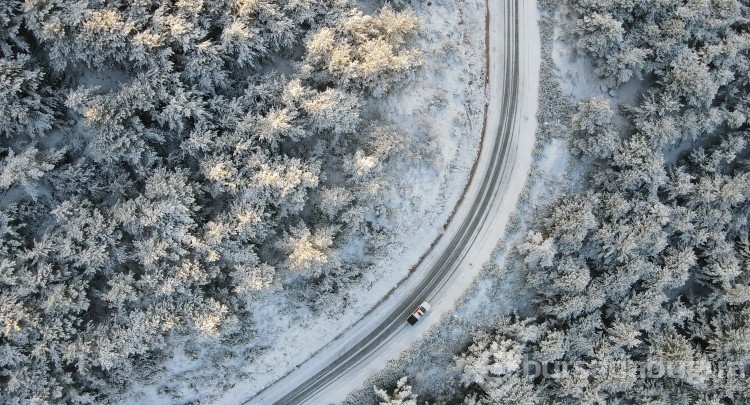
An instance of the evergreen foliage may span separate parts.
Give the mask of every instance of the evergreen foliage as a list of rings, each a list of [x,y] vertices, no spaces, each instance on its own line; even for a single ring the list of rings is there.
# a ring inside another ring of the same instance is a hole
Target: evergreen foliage
[[[613,89],[634,79],[643,79],[643,95],[636,105],[614,109],[605,98],[595,97],[581,101],[567,128],[571,147],[592,163],[587,176],[588,188],[553,202],[516,248],[528,286],[533,293],[535,317],[508,317],[497,324],[493,334],[477,338],[454,362],[461,371],[463,384],[471,388],[464,403],[500,403],[511,400],[548,403],[748,403],[747,378],[717,374],[723,364],[745,373],[750,363],[748,347],[750,262],[748,244],[750,208],[749,133],[746,119],[748,86],[748,5],[739,1],[634,1],[574,0],[568,3],[576,15],[577,50],[592,61],[599,76]],[[507,377],[505,358],[510,346],[540,366],[563,360],[574,367],[536,378],[525,369]],[[638,363],[689,364],[685,372],[653,378],[639,378]],[[619,113],[628,125],[615,126],[612,116]],[[685,150],[674,158],[675,150]]]
[[[418,29],[418,19],[409,11],[397,12],[387,6],[366,16],[347,0],[237,0],[123,1],[9,0],[0,2],[0,266],[0,403],[107,403],[137,379],[160,369],[160,362],[176,337],[190,335],[206,346],[235,342],[254,334],[246,303],[253,295],[272,286],[307,286],[301,297],[316,297],[345,289],[368,265],[358,261],[356,266],[339,257],[342,245],[355,237],[363,241],[363,251],[373,250],[389,232],[365,220],[377,216],[379,186],[388,180],[381,168],[396,154],[399,137],[383,121],[371,126],[365,106],[403,81],[420,63],[419,54],[406,44]],[[328,35],[333,39],[333,48],[323,46]]]

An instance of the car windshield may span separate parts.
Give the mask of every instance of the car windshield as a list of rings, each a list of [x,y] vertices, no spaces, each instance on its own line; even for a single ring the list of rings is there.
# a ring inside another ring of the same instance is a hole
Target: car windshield
[[[422,311],[420,312],[426,313],[427,311],[424,307],[420,306],[419,309],[420,310]]]

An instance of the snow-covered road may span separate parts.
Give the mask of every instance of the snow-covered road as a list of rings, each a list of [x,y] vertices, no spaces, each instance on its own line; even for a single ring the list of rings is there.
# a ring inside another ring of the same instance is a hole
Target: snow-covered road
[[[218,402],[232,404],[247,402],[261,404],[279,403],[300,404],[337,403],[343,401],[346,396],[417,340],[421,333],[439,322],[441,314],[448,312],[491,256],[492,251],[502,234],[522,190],[530,168],[536,122],[540,52],[536,2],[528,0],[488,0],[487,9],[488,96],[481,151],[468,188],[445,232],[408,279],[391,292],[383,302],[363,316],[361,320],[289,374],[257,394],[236,389],[226,393]],[[404,319],[423,300],[431,302],[433,308],[430,314],[415,326],[408,325]]]

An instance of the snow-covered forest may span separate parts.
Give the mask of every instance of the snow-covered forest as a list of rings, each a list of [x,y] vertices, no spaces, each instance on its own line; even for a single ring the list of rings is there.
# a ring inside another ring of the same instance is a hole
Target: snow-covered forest
[[[11,0],[0,2],[0,329],[0,403],[105,403],[129,390],[134,382],[159,371],[171,356],[171,347],[184,336],[201,347],[231,347],[256,338],[247,300],[267,288],[292,291],[297,304],[331,311],[331,299],[368,271],[372,253],[390,241],[395,213],[383,208],[383,197],[390,181],[389,162],[432,159],[430,141],[401,133],[378,113],[378,102],[408,79],[422,63],[421,51],[408,44],[421,25],[412,10],[381,4],[365,13],[349,0],[106,1]]]
[[[592,61],[596,74],[614,91],[629,84],[639,86],[636,103],[616,105],[599,96],[578,102],[566,134],[575,155],[590,164],[583,189],[551,203],[529,231],[525,241],[517,246],[529,287],[533,292],[534,316],[509,318],[499,322],[490,340],[509,343],[497,346],[497,353],[524,354],[544,365],[558,360],[588,363],[540,382],[528,380],[488,386],[487,396],[496,398],[500,391],[506,399],[521,395],[542,401],[575,402],[747,403],[750,398],[748,379],[721,373],[721,364],[737,364],[743,375],[750,363],[749,339],[750,317],[750,247],[749,243],[750,189],[747,82],[750,54],[750,7],[738,1],[576,1],[569,4],[575,19],[576,50]],[[638,378],[637,363],[647,361],[704,364],[709,371],[694,368],[661,378]],[[482,380],[485,371],[472,375],[471,366],[477,358],[471,350],[460,359],[465,364],[465,385]],[[603,372],[604,366],[618,363],[627,365],[616,372]]]
[[[208,403],[245,380],[256,393],[303,361],[395,287],[440,233],[469,178],[480,141],[486,97],[484,2],[451,0],[2,0],[0,10],[0,403]],[[542,57],[534,168],[523,197],[494,256],[455,308],[403,355],[346,400],[352,404],[680,403],[740,404],[750,402],[750,62],[750,4],[744,0],[538,0]]]
[[[503,257],[503,265],[491,264],[485,280],[494,280],[495,286],[477,285],[465,300],[465,308],[509,303],[484,319],[467,325],[451,319],[422,344],[431,348],[413,351],[375,381],[376,388],[364,387],[351,403],[407,404],[436,403],[488,404],[583,403],[741,404],[750,401],[750,250],[750,136],[748,132],[750,47],[750,8],[746,2],[730,0],[665,1],[571,0],[540,2],[545,22],[542,27],[548,79],[540,101],[539,158],[561,138],[568,144],[568,170],[560,177],[537,181],[537,186],[556,181],[557,196],[546,202],[527,197],[528,204]],[[569,66],[555,67],[553,63],[575,63],[586,68],[582,73],[597,76],[595,93],[579,98],[585,78],[573,78]],[[553,47],[571,49],[576,61],[560,60]],[[461,348],[452,354],[448,349],[451,340]],[[442,377],[436,377],[436,363],[445,368]]]

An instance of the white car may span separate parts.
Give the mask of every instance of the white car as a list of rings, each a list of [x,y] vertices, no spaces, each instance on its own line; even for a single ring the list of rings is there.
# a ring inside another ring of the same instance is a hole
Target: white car
[[[426,302],[423,302],[413,313],[407,320],[408,323],[412,325],[416,324],[418,320],[426,314],[431,308],[430,304]]]

